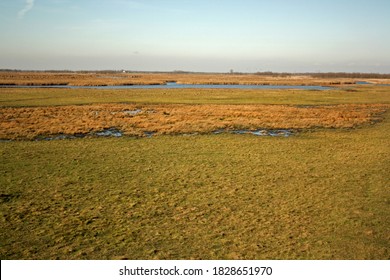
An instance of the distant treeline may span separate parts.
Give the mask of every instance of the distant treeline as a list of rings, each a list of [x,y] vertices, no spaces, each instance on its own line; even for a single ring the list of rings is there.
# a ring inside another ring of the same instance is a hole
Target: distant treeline
[[[370,73],[355,73],[339,72],[337,73],[331,72],[327,73],[311,73],[307,74],[310,75],[314,77],[323,78],[371,78],[386,79],[390,78],[390,74]]]
[[[183,71],[179,70],[169,71],[147,71],[127,70],[123,70],[125,69],[119,70],[31,70],[9,69],[0,69],[0,72],[22,72],[43,73],[77,73],[88,74],[92,73],[107,74],[128,73],[149,73],[153,74],[158,73],[176,74],[174,73],[181,74],[211,74],[207,72],[201,72]],[[215,74],[226,74],[224,73],[212,73]]]
[[[386,79],[390,78],[390,74],[372,73],[360,73],[354,72],[350,73],[346,72],[327,72],[321,73],[323,72],[314,73],[310,72],[306,73],[302,73],[274,72],[267,71],[265,72],[259,72],[255,73],[256,75],[271,76],[278,76],[282,77],[291,76],[302,76],[300,75],[311,76],[317,78],[371,78]]]
[[[42,73],[86,73],[84,74],[91,73],[103,73],[101,74],[110,73],[120,73],[124,71],[125,70],[28,70],[10,69],[0,69],[0,72],[23,72]],[[132,71],[125,71],[128,72],[134,72]]]
[[[183,74],[221,74],[240,75],[244,75],[253,74],[261,76],[274,76],[278,77],[299,76],[305,75],[306,76],[311,76],[317,78],[358,78],[356,79],[365,78],[388,79],[390,78],[390,74],[372,73],[346,72],[320,72],[316,73],[310,72],[297,73],[281,72],[276,72],[268,71],[252,73],[236,72],[223,73],[213,72],[214,73],[206,72],[195,72],[178,70],[172,71],[145,71],[123,70],[29,70],[7,69],[0,69],[0,72],[26,72],[49,73],[93,73],[110,74],[127,72],[128,73],[152,73]]]

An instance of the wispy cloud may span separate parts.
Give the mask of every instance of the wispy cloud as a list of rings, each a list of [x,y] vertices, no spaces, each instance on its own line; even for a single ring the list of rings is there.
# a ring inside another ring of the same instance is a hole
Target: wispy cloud
[[[34,0],[26,0],[25,3],[25,5],[23,9],[21,9],[18,13],[18,18],[21,19],[25,16],[25,14],[33,8],[34,4]]]

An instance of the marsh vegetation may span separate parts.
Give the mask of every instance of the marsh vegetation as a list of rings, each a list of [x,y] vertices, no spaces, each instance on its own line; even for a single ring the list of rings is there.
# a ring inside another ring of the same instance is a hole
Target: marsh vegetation
[[[17,141],[0,142],[0,216],[0,259],[390,259],[390,187],[388,183],[390,179],[390,88],[371,85],[349,85],[328,91],[274,90],[136,90],[0,89],[0,138]],[[90,137],[49,141],[30,141],[38,137],[100,131],[113,127],[120,129],[126,137]],[[250,134],[210,133],[216,129],[232,130],[241,129],[293,129],[300,132],[290,137],[260,137]],[[143,137],[143,131],[154,131],[153,137]]]
[[[85,86],[102,86],[125,85],[161,85],[170,82],[176,82],[180,84],[217,84],[221,85],[225,84],[252,85],[307,85],[326,86],[349,85],[354,84],[362,79],[377,84],[388,83],[389,77],[385,75],[349,75],[337,73],[299,74],[284,74],[280,75],[270,72],[250,74],[232,73],[227,74],[207,73],[190,73],[182,72],[152,73],[126,73],[113,71],[109,72],[36,72],[0,71],[0,85],[28,85],[26,86],[41,85],[47,86],[54,85]]]

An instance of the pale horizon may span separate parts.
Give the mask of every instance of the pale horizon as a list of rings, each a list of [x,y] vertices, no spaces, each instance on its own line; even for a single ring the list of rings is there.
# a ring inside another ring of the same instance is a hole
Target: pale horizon
[[[0,48],[0,69],[93,71],[107,70],[212,72],[224,73],[230,71],[248,73],[271,71],[296,73],[327,72],[390,73],[390,37],[387,32],[390,28],[390,1],[378,0],[348,1],[344,0],[316,1],[261,1],[248,0],[238,1],[181,1],[173,0],[157,1],[115,0],[111,1],[31,0],[5,0],[0,2],[0,34],[3,39]]]

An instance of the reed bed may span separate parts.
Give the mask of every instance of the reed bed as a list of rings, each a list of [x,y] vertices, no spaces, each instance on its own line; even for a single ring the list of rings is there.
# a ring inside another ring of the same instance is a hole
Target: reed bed
[[[234,74],[178,73],[133,73],[111,72],[107,73],[97,72],[86,73],[64,72],[12,72],[2,71],[0,74],[0,85],[43,86],[57,85],[80,86],[102,86],[125,85],[155,85],[164,84],[168,82],[175,82],[185,84],[230,84],[253,85],[308,85],[337,86],[354,84],[362,79],[357,78],[335,77],[319,77],[307,75],[287,75],[283,76],[279,75]],[[378,79],[371,78],[363,80],[379,84],[390,84],[390,79]]]
[[[6,108],[0,108],[0,139],[33,139],[38,137],[62,134],[70,135],[91,133],[110,128],[120,129],[124,134],[132,136],[141,136],[148,132],[152,132],[158,135],[164,134],[207,133],[220,129],[228,130],[245,129],[251,130],[260,129],[288,129],[339,128],[352,128],[380,121],[381,115],[390,107],[386,105],[375,104],[365,105],[303,106],[273,105],[234,105],[212,104],[195,105],[177,104],[155,105],[125,104],[102,104],[98,105],[71,106]]]

